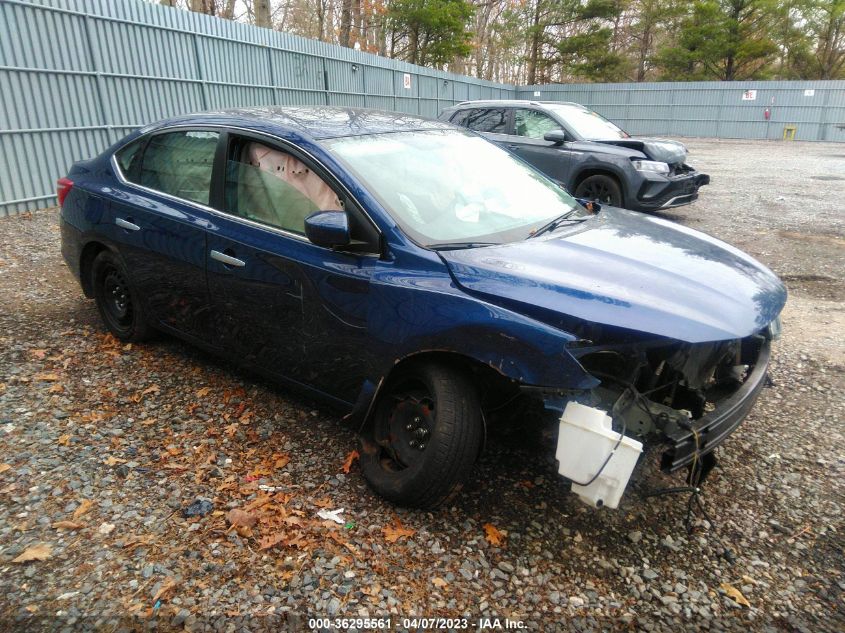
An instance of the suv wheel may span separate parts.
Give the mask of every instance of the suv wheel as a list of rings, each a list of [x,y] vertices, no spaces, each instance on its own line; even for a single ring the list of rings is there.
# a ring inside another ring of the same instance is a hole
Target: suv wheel
[[[362,448],[360,461],[364,477],[376,493],[399,505],[424,508],[433,508],[453,498],[460,490],[471,471],[480,451],[483,437],[483,423],[479,399],[474,385],[462,372],[439,364],[422,364],[406,370],[392,379],[377,402],[372,422],[361,439]]]
[[[594,201],[616,207],[621,207],[623,203],[621,189],[618,183],[613,177],[606,175],[599,174],[588,177],[579,183],[575,191],[575,197]]]

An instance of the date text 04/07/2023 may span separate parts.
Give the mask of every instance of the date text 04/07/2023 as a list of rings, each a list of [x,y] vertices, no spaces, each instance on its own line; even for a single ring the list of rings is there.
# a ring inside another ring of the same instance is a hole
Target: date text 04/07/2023
[[[346,630],[352,628],[360,630],[393,630],[394,626],[406,630],[452,630],[471,629],[481,631],[504,630],[521,630],[526,628],[525,623],[521,620],[506,618],[472,618],[413,617],[394,620],[391,618],[310,618],[308,622],[310,630],[323,629],[333,629]]]

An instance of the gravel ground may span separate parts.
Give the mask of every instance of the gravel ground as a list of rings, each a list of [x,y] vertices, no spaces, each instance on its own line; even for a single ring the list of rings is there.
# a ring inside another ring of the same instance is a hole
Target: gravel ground
[[[666,215],[748,250],[785,278],[791,294],[771,369],[772,381],[747,421],[720,451],[720,464],[703,487],[708,519],[696,514],[691,535],[685,530],[686,497],[643,497],[648,491],[680,481],[657,473],[650,458],[637,472],[619,510],[596,511],[582,505],[556,473],[552,438],[494,438],[478,465],[476,479],[453,506],[429,514],[398,509],[369,493],[356,464],[342,472],[355,435],[328,411],[167,337],[145,345],[122,346],[110,337],[60,259],[56,209],[0,220],[0,628],[120,628],[142,616],[178,629],[234,630],[235,625],[307,627],[307,616],[393,616],[394,629],[408,616],[467,616],[473,629],[481,616],[517,619],[532,629],[759,630],[841,631],[845,628],[843,403],[845,399],[845,145],[689,140],[693,163],[713,177],[699,202]],[[341,508],[343,526],[318,518],[317,512]],[[184,509],[193,503],[203,516],[184,517]],[[34,554],[44,560],[14,562]]]

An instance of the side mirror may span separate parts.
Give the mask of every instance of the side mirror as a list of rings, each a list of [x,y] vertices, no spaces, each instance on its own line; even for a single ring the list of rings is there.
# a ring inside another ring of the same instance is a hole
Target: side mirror
[[[568,140],[566,133],[562,130],[553,130],[548,132],[544,136],[544,140],[552,142],[556,145],[560,145]]]
[[[343,210],[319,211],[308,216],[305,220],[305,232],[308,239],[315,245],[328,248],[348,245],[350,241],[350,232],[347,215]]]

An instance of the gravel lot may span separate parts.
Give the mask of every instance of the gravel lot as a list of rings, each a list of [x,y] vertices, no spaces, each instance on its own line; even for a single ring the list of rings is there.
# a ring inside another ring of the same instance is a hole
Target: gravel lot
[[[369,493],[356,464],[344,475],[344,460],[354,445],[354,434],[328,411],[167,337],[145,345],[122,346],[104,333],[92,302],[86,301],[60,258],[57,212],[52,209],[0,221],[0,628],[129,627],[131,615],[149,617],[178,629],[233,630],[237,623],[255,628],[279,626],[284,616],[302,631],[309,616],[393,616],[394,629],[407,616],[467,616],[473,629],[479,616],[518,619],[532,629],[759,630],[842,631],[845,627],[845,448],[842,414],[845,390],[845,145],[689,140],[692,163],[713,177],[699,202],[666,215],[749,251],[784,277],[791,293],[771,370],[772,383],[738,433],[720,451],[720,464],[703,487],[710,523],[697,514],[692,535],[685,530],[686,496],[643,497],[648,491],[681,481],[657,473],[650,462],[638,470],[618,512],[584,507],[556,474],[552,437],[494,438],[478,467],[476,480],[453,506],[430,514],[397,509]],[[262,516],[256,526],[229,527],[232,507]],[[185,519],[182,509],[199,499],[211,502],[210,513]],[[343,508],[344,526],[318,519],[318,510]],[[44,560],[22,563],[13,560],[40,544]]]

